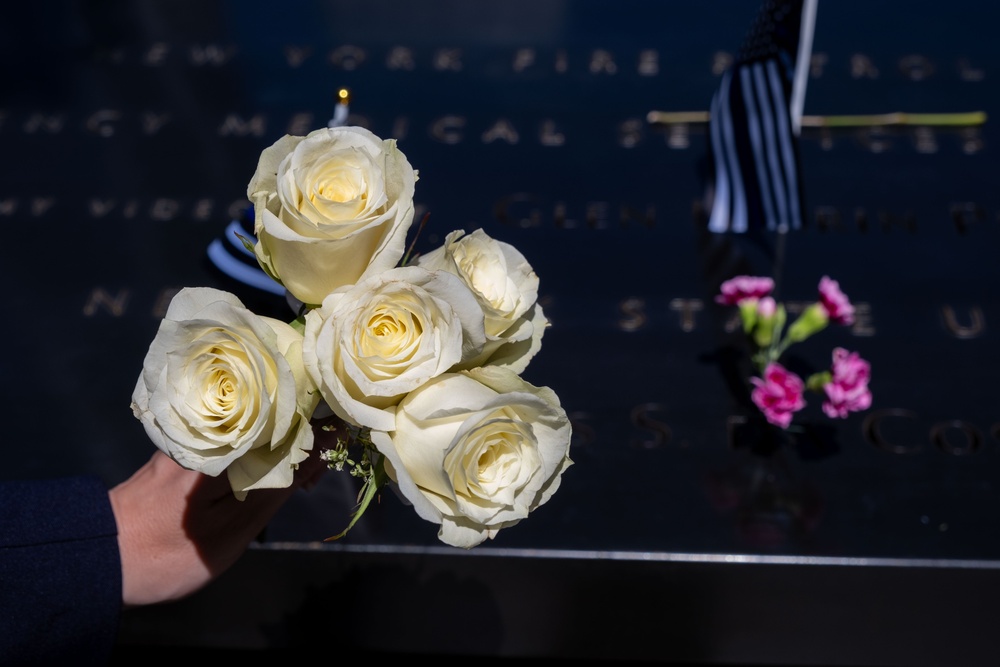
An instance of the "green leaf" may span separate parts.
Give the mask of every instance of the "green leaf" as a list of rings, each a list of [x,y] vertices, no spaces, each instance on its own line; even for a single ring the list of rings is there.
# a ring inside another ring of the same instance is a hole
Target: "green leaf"
[[[255,253],[255,244],[247,238],[237,232],[236,235],[240,240],[245,248],[247,250],[251,253]]]
[[[375,464],[371,475],[367,477],[359,493],[359,501],[355,511],[352,513],[350,522],[344,530],[338,534],[327,538],[323,541],[333,541],[339,539],[347,534],[352,527],[356,524],[385,483],[387,479],[384,469],[383,459],[380,455]]]
[[[787,337],[790,342],[799,342],[803,341],[822,330],[828,325],[828,316],[825,309],[819,302],[812,304],[806,308],[792,324],[788,329]]]
[[[823,393],[823,387],[832,381],[832,374],[828,371],[823,371],[812,374],[807,380],[806,385],[807,389],[819,393]]]

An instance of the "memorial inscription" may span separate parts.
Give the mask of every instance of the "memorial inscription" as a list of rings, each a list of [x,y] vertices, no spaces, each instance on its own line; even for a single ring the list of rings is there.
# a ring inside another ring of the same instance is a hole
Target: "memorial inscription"
[[[740,325],[733,314],[712,308],[712,283],[737,271],[779,272],[790,311],[802,309],[819,274],[838,271],[857,308],[855,322],[832,341],[858,343],[873,363],[873,410],[836,426],[841,453],[808,470],[819,486],[831,484],[839,469],[865,468],[879,485],[894,477],[875,456],[906,451],[912,461],[933,454],[995,456],[998,428],[989,367],[997,362],[994,248],[1000,233],[1000,205],[989,175],[996,172],[989,120],[966,125],[862,123],[853,127],[805,126],[801,137],[806,212],[804,229],[789,235],[781,268],[767,250],[736,239],[721,257],[703,257],[705,109],[746,28],[743,20],[714,21],[709,9],[674,8],[653,22],[611,34],[601,27],[606,17],[587,16],[591,27],[574,35],[540,25],[517,39],[430,33],[416,40],[403,25],[357,36],[344,24],[258,38],[259,27],[236,20],[222,33],[178,29],[54,55],[24,47],[24,65],[40,82],[69,67],[94,85],[73,90],[19,88],[0,108],[0,143],[19,170],[0,184],[0,220],[22,247],[42,247],[75,278],[58,292],[58,319],[80,333],[71,370],[87,378],[99,365],[88,357],[119,359],[114,370],[102,371],[103,418],[122,443],[138,438],[125,405],[141,351],[169,299],[181,286],[213,283],[203,250],[246,205],[245,187],[258,152],[283,133],[303,134],[326,121],[332,89],[345,85],[356,92],[349,121],[396,140],[418,170],[432,176],[417,183],[418,217],[429,213],[425,244],[437,242],[441,229],[482,227],[522,248],[537,269],[553,341],[531,370],[534,381],[554,386],[575,418],[581,464],[565,481],[570,490],[533,527],[504,539],[553,545],[553,535],[578,534],[564,546],[592,540],[584,529],[550,530],[565,520],[559,513],[611,481],[581,472],[615,464],[673,470],[680,487],[693,470],[717,464],[737,446],[732,425],[752,416],[724,365]],[[1000,62],[986,40],[966,40],[952,50],[898,41],[841,43],[833,27],[849,10],[825,8],[810,63],[806,114],[983,111],[990,120],[998,102],[987,83]],[[930,459],[912,470],[930,486],[982,488],[984,470],[939,471]],[[708,529],[662,532],[663,548],[694,551],[720,545]],[[842,524],[827,524],[846,553],[892,553],[895,547],[858,539]],[[142,455],[125,451],[103,471],[110,479],[123,475]],[[74,247],[40,240],[41,229],[73,228]],[[11,275],[38,275],[29,253],[12,259]],[[37,280],[39,292],[17,295],[15,307],[26,312],[47,288]],[[86,452],[72,452],[65,465],[104,466]],[[943,552],[904,538],[898,547],[916,555]],[[850,514],[854,499],[834,492],[828,500]],[[651,123],[648,114],[656,110],[680,114]],[[607,539],[635,545],[622,528]],[[980,551],[958,543],[955,556]],[[673,19],[692,29],[673,30]]]

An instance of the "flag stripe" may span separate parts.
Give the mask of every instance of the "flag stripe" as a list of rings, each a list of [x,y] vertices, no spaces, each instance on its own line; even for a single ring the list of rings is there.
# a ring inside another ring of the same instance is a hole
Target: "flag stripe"
[[[745,102],[746,116],[746,126],[752,145],[751,156],[753,160],[754,172],[758,180],[758,191],[761,201],[767,226],[770,227],[775,215],[772,199],[771,181],[769,172],[765,164],[768,148],[764,144],[762,124],[770,121],[765,114],[758,111],[758,99],[755,94],[756,90],[751,79],[753,77],[752,70],[758,66],[753,65],[749,67],[740,69],[741,84]]]
[[[782,115],[778,117],[777,128],[779,136],[780,158],[786,183],[789,190],[787,200],[790,210],[784,223],[785,229],[792,228],[798,229],[801,225],[800,188],[798,176],[798,161],[792,124],[794,117]],[[767,64],[772,93],[777,101],[775,105],[779,108],[788,108],[788,102],[776,63],[772,61]]]
[[[797,45],[788,42],[800,22],[795,12],[802,12],[802,3],[772,0],[765,4],[737,62],[723,75],[710,107],[710,128],[711,156],[715,169],[713,200],[708,229],[717,233],[728,231],[740,233],[755,229],[779,230],[798,229],[802,227],[801,179],[799,173],[797,134],[791,101],[793,90],[790,64],[795,57],[803,58]],[[814,12],[806,27],[812,30]]]

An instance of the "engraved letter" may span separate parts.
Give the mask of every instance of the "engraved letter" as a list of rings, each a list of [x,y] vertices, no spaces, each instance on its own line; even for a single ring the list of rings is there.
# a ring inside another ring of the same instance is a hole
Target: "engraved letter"
[[[214,203],[212,199],[202,198],[195,202],[193,209],[192,217],[197,220],[208,220],[211,215]]]
[[[727,70],[728,70],[733,61],[733,57],[729,52],[719,51],[713,55],[711,70],[714,75],[720,76]]]
[[[973,67],[967,59],[962,58],[958,60],[958,65],[960,76],[963,81],[969,81],[971,82],[984,80],[985,75],[984,71],[980,68]]]
[[[192,63],[197,66],[209,64],[217,66],[225,64],[230,57],[231,49],[224,49],[214,43],[203,47],[199,46],[192,46],[190,50],[190,58]]]
[[[868,302],[854,302],[855,309],[854,314],[854,321],[850,329],[852,335],[866,337],[875,336],[876,330],[872,323],[871,306]]]
[[[647,321],[647,317],[644,311],[645,307],[645,301],[640,298],[632,297],[621,302],[620,307],[621,313],[627,317],[618,320],[618,325],[621,330],[627,332],[633,332],[638,330],[644,326]]]
[[[553,219],[555,226],[559,228],[570,229],[576,228],[578,225],[576,220],[567,217],[567,208],[565,202],[560,201],[555,203],[553,210]]]
[[[411,71],[415,69],[415,62],[411,48],[400,46],[394,46],[389,51],[386,57],[386,67],[390,70],[402,70]]]
[[[598,49],[592,53],[589,69],[592,74],[601,74],[599,73],[616,74],[617,68],[612,55],[608,50]]]
[[[930,434],[931,441],[940,449],[949,454],[960,456],[972,454],[977,450],[982,442],[982,434],[973,424],[960,420],[952,420],[945,422],[938,422],[932,426]],[[955,444],[948,437],[948,431],[957,430],[964,436],[964,444]]]
[[[513,64],[513,70],[516,72],[521,72],[535,64],[535,50],[530,48],[520,48],[515,53]]]
[[[358,68],[364,61],[366,57],[366,53],[360,48],[350,45],[344,45],[334,50],[329,56],[329,60],[332,65],[346,71],[352,71]]]
[[[542,122],[539,134],[539,140],[542,145],[547,146],[562,146],[565,142],[565,136],[558,130],[554,121],[547,119]]]
[[[619,210],[619,222],[621,228],[628,228],[631,221],[640,222],[645,228],[652,228],[655,223],[655,207],[652,205],[648,205],[643,216],[628,204],[622,204]]]
[[[398,116],[393,123],[391,135],[395,140],[402,140],[408,135],[409,123],[408,117],[404,116]]]
[[[689,133],[689,126],[685,123],[674,123],[669,128],[667,138],[667,144],[671,149],[678,150],[685,149],[690,146]]]
[[[461,57],[462,53],[460,49],[439,49],[434,55],[433,64],[434,70],[443,71],[449,70],[454,71],[460,71],[462,67]]]
[[[813,78],[820,78],[823,74],[824,68],[828,61],[828,55],[824,53],[812,53],[810,60],[810,76]]]
[[[35,217],[39,217],[49,210],[55,204],[55,199],[50,197],[37,197],[32,200],[31,205],[31,214]]]
[[[831,229],[835,229],[842,232],[843,228],[839,211],[833,206],[823,206],[817,206],[815,215],[817,228],[820,232],[825,232]]]
[[[624,148],[632,148],[638,145],[642,138],[642,129],[645,125],[642,121],[635,119],[631,119],[622,122],[619,128],[619,145]]]
[[[264,135],[266,128],[265,117],[259,114],[253,116],[249,121],[245,121],[239,116],[235,114],[228,114],[218,131],[220,136],[245,136],[250,134],[259,137]]]
[[[742,319],[739,312],[734,310],[724,324],[724,331],[727,333],[732,333],[743,326]]]
[[[565,50],[561,49],[557,51],[554,66],[555,71],[558,73],[565,73],[568,68],[568,58]]]
[[[160,198],[155,200],[150,210],[150,215],[154,220],[163,221],[168,221],[174,218],[179,208],[179,204],[177,200],[165,198]]]
[[[465,125],[465,121],[464,117],[451,115],[440,118],[431,125],[430,132],[430,136],[434,139],[442,143],[449,144],[457,144],[463,139],[461,130]]]
[[[876,79],[879,75],[878,69],[874,65],[868,56],[858,53],[851,55],[851,74],[853,78],[858,79],[863,78]]]
[[[899,63],[900,71],[912,81],[920,81],[928,77],[933,74],[934,68],[931,62],[923,56],[914,54],[901,58]]]
[[[89,209],[93,218],[102,218],[115,207],[115,200],[111,199],[107,200],[101,200],[96,198],[92,198],[89,203]]]
[[[676,298],[671,301],[669,306],[671,310],[678,311],[680,314],[681,327],[684,332],[691,332],[696,328],[695,313],[703,309],[703,302],[699,299],[686,299]]]
[[[153,66],[162,65],[169,50],[169,46],[162,42],[158,42],[151,45],[149,49],[144,56],[143,63],[149,66]]]
[[[291,45],[287,45],[284,50],[287,63],[292,68],[298,68],[308,58],[311,53],[311,49],[308,47],[299,47]]]
[[[882,432],[882,422],[891,417],[899,417],[915,421],[917,415],[911,410],[892,408],[873,411],[863,420],[862,429],[865,439],[872,444],[891,453],[902,454],[915,453],[922,448],[918,445],[907,446],[903,444],[895,444],[889,441]]]
[[[314,127],[314,114],[307,112],[300,112],[293,115],[289,123],[286,133],[293,136],[304,136],[310,132]]]
[[[969,155],[979,153],[983,148],[983,141],[979,128],[972,127],[961,129],[962,149],[964,153]]]
[[[529,202],[535,205],[539,199],[535,196],[525,193],[517,193],[498,200],[494,206],[494,215],[497,221],[504,225],[509,225],[513,224],[521,228],[532,228],[541,226],[541,214],[536,206],[529,208],[526,214],[519,217],[510,213],[509,208],[511,204],[515,204]]]
[[[971,226],[985,219],[985,212],[982,207],[972,202],[962,202],[960,203],[953,203],[950,208],[950,214],[953,222],[959,234],[966,234],[969,230]]]
[[[121,115],[118,111],[107,109],[94,112],[86,121],[86,128],[90,131],[102,137],[111,137],[114,133],[114,128],[111,123],[118,120]]]
[[[950,305],[947,304],[942,306],[942,316],[945,327],[953,336],[959,339],[968,339],[975,338],[981,335],[985,329],[985,322],[983,312],[979,306],[972,306],[969,310],[969,323],[967,326],[958,324],[958,319],[954,310]]]
[[[591,414],[581,411],[575,411],[567,415],[572,428],[571,443],[574,446],[591,444],[597,440],[597,435],[595,430],[590,424],[584,421],[590,418]]]
[[[45,116],[38,113],[33,113],[25,122],[23,126],[24,133],[33,134],[42,128],[49,133],[54,134],[60,132],[63,128],[65,118],[62,116]]]
[[[651,437],[644,440],[632,439],[632,445],[644,449],[654,449],[666,444],[671,438],[672,432],[669,426],[665,423],[649,416],[649,412],[660,411],[664,409],[662,405],[655,403],[646,403],[634,407],[630,413],[630,420],[633,425],[643,430],[651,431]]]
[[[165,316],[171,300],[181,290],[177,288],[166,288],[161,291],[156,301],[152,310],[152,316],[160,320]]]
[[[227,207],[227,214],[230,219],[240,219],[247,208],[251,205],[249,201],[245,199],[239,199],[234,201]]]
[[[896,215],[891,212],[883,210],[879,210],[878,215],[882,232],[889,233],[893,226],[897,225],[912,234],[916,232],[916,222],[915,215],[911,212],[905,212],[901,217],[901,221]]]
[[[512,145],[517,144],[519,140],[519,136],[515,128],[505,119],[498,119],[494,124],[483,133],[482,138],[483,142],[488,144],[492,143],[498,139],[501,139]]]
[[[607,216],[608,204],[605,202],[587,202],[585,209],[585,220],[589,229],[607,229]]]
[[[825,151],[833,150],[834,144],[833,135],[830,128],[820,128],[820,147]]]
[[[169,118],[169,114],[158,115],[146,110],[141,116],[141,120],[143,132],[147,135],[154,135],[164,126]]]
[[[93,289],[89,299],[82,310],[85,317],[93,317],[100,308],[106,309],[113,317],[121,317],[124,313],[129,297],[129,290],[123,290],[113,297],[104,289],[99,287]]]
[[[876,154],[884,152],[892,146],[886,137],[887,135],[886,131],[880,127],[870,127],[858,131],[857,138],[861,145],[865,148]]]
[[[638,63],[638,73],[642,76],[656,76],[659,72],[659,55],[657,51],[653,49],[645,49],[640,52]]]
[[[860,207],[855,209],[854,216],[855,223],[858,229],[862,233],[867,233],[869,225],[867,211],[863,208]]]
[[[918,153],[931,154],[936,153],[938,149],[938,144],[934,132],[928,127],[917,127],[914,132],[915,147]]]

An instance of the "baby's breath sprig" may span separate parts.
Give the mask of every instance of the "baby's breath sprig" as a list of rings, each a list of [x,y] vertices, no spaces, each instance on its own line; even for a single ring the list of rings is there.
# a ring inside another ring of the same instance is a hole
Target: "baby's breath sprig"
[[[339,534],[329,537],[324,541],[332,541],[343,537],[355,525],[387,480],[382,459],[370,438],[370,429],[350,426],[347,437],[338,435],[335,447],[320,452],[320,457],[327,462],[328,468],[340,472],[346,468],[351,475],[362,480],[362,485],[357,498],[357,504],[347,527]],[[360,456],[355,460],[351,455],[351,448],[360,449]],[[324,429],[333,430],[336,426],[323,426]]]

